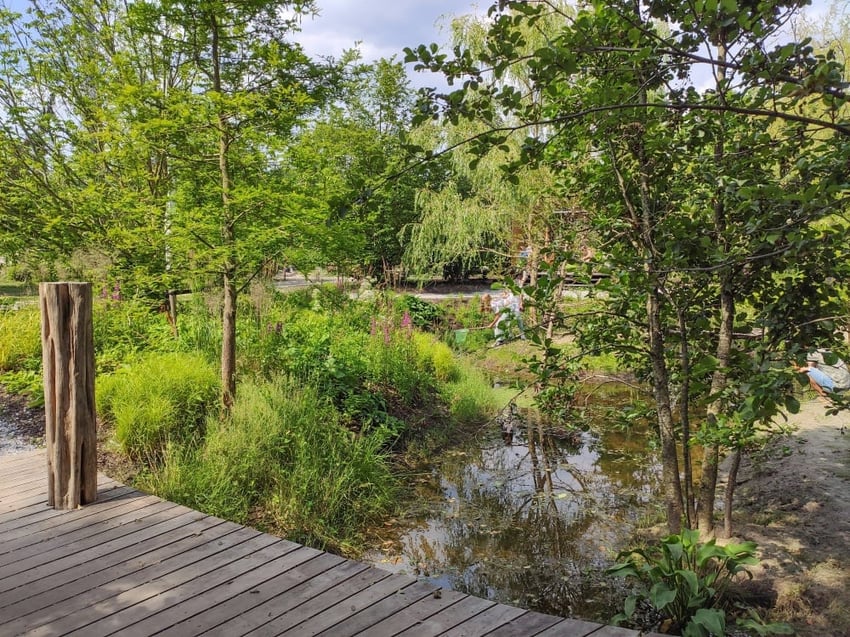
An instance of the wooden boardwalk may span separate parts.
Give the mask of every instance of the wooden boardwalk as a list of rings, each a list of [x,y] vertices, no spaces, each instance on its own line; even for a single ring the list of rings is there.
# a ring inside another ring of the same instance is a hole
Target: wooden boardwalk
[[[545,615],[483,600],[306,547],[136,491],[100,475],[97,502],[74,511],[58,511],[46,506],[46,462],[44,450],[0,457],[0,637],[74,635],[79,637],[173,635],[179,637],[202,635],[228,637],[240,635],[333,636],[445,636],[636,637],[635,631]]]

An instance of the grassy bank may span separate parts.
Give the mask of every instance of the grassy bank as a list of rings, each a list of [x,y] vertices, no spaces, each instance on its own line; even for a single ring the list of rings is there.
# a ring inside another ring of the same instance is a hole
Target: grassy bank
[[[229,416],[223,418],[218,408],[220,339],[217,296],[194,295],[181,300],[177,336],[163,315],[144,300],[96,299],[94,321],[100,437],[113,465],[122,467],[122,478],[163,497],[218,516],[255,526],[312,546],[356,554],[363,541],[364,530],[392,513],[405,486],[400,469],[444,444],[465,426],[480,426],[499,408],[486,377],[460,358],[442,338],[445,317],[441,308],[394,295],[373,295],[357,302],[332,287],[318,287],[282,294],[258,285],[240,301],[238,316],[238,397]],[[0,312],[0,382],[38,404],[41,391],[39,315],[36,306]]]

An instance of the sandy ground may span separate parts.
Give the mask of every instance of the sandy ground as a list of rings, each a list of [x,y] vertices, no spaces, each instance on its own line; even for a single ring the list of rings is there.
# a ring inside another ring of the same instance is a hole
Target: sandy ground
[[[761,563],[754,571],[753,584],[775,603],[770,619],[792,623],[801,637],[850,637],[850,413],[827,416],[823,399],[814,399],[802,404],[800,412],[789,416],[789,422],[795,429],[793,434],[775,443],[764,456],[745,461],[739,474],[733,532],[736,538],[755,541],[759,547]]]

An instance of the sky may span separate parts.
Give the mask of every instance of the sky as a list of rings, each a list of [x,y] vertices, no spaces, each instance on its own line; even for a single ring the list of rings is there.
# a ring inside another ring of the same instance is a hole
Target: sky
[[[396,56],[396,61],[404,61],[403,49],[433,42],[444,46],[449,40],[448,27],[451,17],[476,13],[485,13],[492,1],[484,0],[476,3],[471,0],[385,0],[381,1],[347,0],[317,0],[320,16],[304,19],[301,32],[295,36],[310,56],[330,55],[337,58],[346,49],[352,49],[357,41],[364,60],[369,61]],[[429,74],[413,71],[409,65],[408,74],[414,87],[437,85],[435,78]]]

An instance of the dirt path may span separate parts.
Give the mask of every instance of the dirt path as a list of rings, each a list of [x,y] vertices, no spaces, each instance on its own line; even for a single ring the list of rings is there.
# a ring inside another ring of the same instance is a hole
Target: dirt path
[[[754,541],[758,544],[762,560],[753,580],[765,587],[764,594],[775,598],[775,606],[770,619],[792,623],[801,637],[847,637],[850,633],[850,413],[828,416],[821,398],[803,403],[799,413],[789,417],[789,422],[797,431],[772,446],[766,457],[745,461],[740,472],[734,533],[736,537]]]

